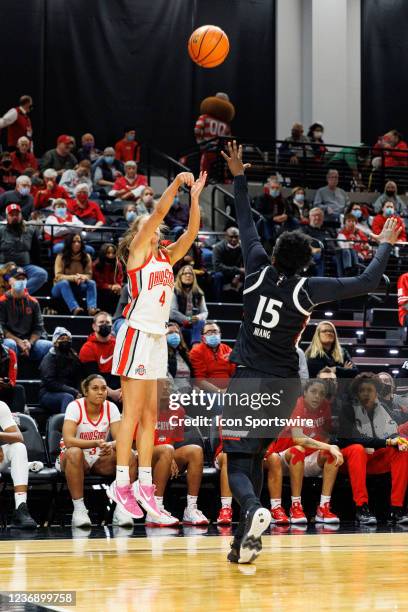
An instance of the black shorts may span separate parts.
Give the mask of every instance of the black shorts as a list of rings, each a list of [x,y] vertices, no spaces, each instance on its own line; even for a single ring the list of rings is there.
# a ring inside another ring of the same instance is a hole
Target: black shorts
[[[285,426],[283,421],[290,416],[301,393],[301,383],[299,378],[281,378],[261,371],[239,366],[230,382],[227,393],[232,395],[231,401],[224,401],[222,420],[222,428],[223,450],[228,453],[264,454],[271,442],[277,438]],[[248,399],[252,399],[251,404],[248,403]],[[261,425],[255,425],[259,421]]]
[[[183,447],[189,445],[195,445],[199,446],[204,450],[203,440],[202,439],[197,431],[193,429],[194,430],[188,431],[187,429],[184,433],[184,438],[182,441],[176,442],[173,445],[175,450]]]

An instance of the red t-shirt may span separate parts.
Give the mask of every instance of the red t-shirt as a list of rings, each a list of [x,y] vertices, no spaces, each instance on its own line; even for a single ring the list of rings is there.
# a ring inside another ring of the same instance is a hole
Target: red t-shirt
[[[115,158],[125,163],[127,161],[140,161],[140,144],[136,140],[132,141],[128,141],[124,139],[122,139],[116,143],[115,148]]]
[[[13,151],[10,155],[12,162],[12,168],[16,170],[20,174],[24,174],[25,168],[32,168],[36,171],[38,168],[38,162],[36,158],[32,153],[28,152],[23,155],[17,155],[17,152]]]
[[[404,222],[400,216],[395,214],[390,217],[386,217],[382,214],[377,214],[374,218],[372,224],[372,229],[373,233],[377,235],[381,234],[382,230],[387,219],[391,218],[393,219],[397,219],[397,229],[401,228],[401,232],[399,236],[399,241],[406,241],[406,234]]]
[[[79,358],[82,363],[97,362],[98,366],[99,372],[103,374],[110,374],[112,369],[112,362],[116,338],[112,335],[110,336],[107,342],[99,342],[94,333],[88,337],[88,338],[84,345],[81,348],[79,354]]]
[[[193,369],[194,377],[198,379],[225,379],[225,388],[229,380],[234,373],[236,368],[235,364],[229,361],[229,356],[232,350],[228,345],[221,343],[215,351],[202,342],[194,345],[190,352],[190,359]]]
[[[401,275],[398,279],[397,287],[398,295],[398,312],[399,322],[402,327],[405,323],[404,321],[405,317],[408,313],[408,310],[402,307],[408,302],[408,272]]]
[[[312,411],[307,405],[303,397],[298,398],[295,408],[290,417],[292,419],[309,419],[313,421],[313,425],[309,426],[303,425],[299,425],[305,436],[321,441],[327,441],[327,433],[332,429],[332,419],[330,403],[326,400],[322,402],[316,411]],[[294,444],[292,437],[292,427],[287,426],[283,431],[278,439],[269,446],[266,456],[273,452],[278,453],[291,448]],[[316,451],[316,449],[305,449],[307,455]],[[295,424],[293,427],[297,427]]]
[[[78,204],[77,200],[72,200],[68,200],[68,208],[69,212],[77,216],[78,218],[83,219],[91,218],[96,220],[96,223],[100,221],[104,224],[106,224],[106,220],[98,204],[94,201],[88,200],[85,208],[81,208]]]
[[[123,270],[121,264],[115,265],[106,264],[101,271],[97,268],[98,261],[93,262],[93,280],[95,280],[98,289],[109,289],[110,285],[117,284],[122,285],[123,279]]]
[[[115,181],[113,188],[113,190],[119,191],[124,189],[128,190],[135,189],[140,186],[147,186],[148,184],[146,176],[142,175],[137,175],[133,181],[131,181],[125,176],[118,177]]]
[[[69,195],[66,189],[62,186],[55,184],[51,190],[46,189],[38,191],[35,196],[34,201],[34,209],[40,209],[48,207],[46,206],[51,206],[50,199],[62,198],[66,200],[69,199]]]

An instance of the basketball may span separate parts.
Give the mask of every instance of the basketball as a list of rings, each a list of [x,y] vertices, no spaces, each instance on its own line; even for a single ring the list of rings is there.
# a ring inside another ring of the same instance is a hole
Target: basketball
[[[229,39],[223,30],[217,26],[205,25],[198,28],[191,34],[188,45],[188,49],[190,57],[195,63],[204,68],[213,68],[223,63],[229,52]]]

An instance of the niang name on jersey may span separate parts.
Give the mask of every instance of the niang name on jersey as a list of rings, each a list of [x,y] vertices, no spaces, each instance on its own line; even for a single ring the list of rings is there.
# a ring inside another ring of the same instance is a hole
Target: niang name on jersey
[[[263,338],[270,339],[271,335],[271,331],[263,328],[255,327],[252,335]]]
[[[174,283],[174,275],[171,270],[165,269],[167,270],[163,270],[155,272],[151,272],[149,277],[148,288],[149,290],[158,285],[168,286],[173,289]]]

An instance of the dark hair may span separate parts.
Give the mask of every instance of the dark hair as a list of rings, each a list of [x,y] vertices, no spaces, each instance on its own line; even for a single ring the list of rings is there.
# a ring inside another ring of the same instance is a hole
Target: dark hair
[[[315,122],[309,128],[307,135],[310,138],[314,137],[313,136],[313,132],[317,129],[319,128],[323,130],[321,131],[324,131],[324,127],[321,123]]]
[[[352,396],[356,397],[358,394],[361,386],[365,383],[372,384],[376,388],[377,394],[381,390],[382,384],[377,375],[371,372],[362,372],[356,376],[353,380],[351,384],[350,391]]]
[[[202,329],[202,333],[204,333],[205,326],[206,327],[210,325],[216,325],[220,331],[221,331],[220,327],[216,321],[212,320],[206,320],[204,324]]]
[[[327,387],[324,380],[322,379],[308,379],[305,383],[303,387],[303,394],[305,394],[308,389],[315,384],[319,384],[323,386],[325,388],[326,396],[327,394]]]
[[[106,382],[104,377],[100,374],[91,374],[85,379],[81,382],[81,390],[84,396],[88,391],[90,385],[92,381],[99,378]]]
[[[168,327],[172,326],[176,327],[180,336],[180,340],[179,351],[183,352],[188,355],[189,354],[188,347],[185,341],[179,325],[176,321],[169,321],[168,323]]]
[[[101,310],[94,315],[93,319],[93,323],[95,324],[97,320],[100,316],[104,316],[109,317],[112,319],[112,315],[110,313]]]
[[[309,237],[298,230],[290,232],[283,232],[277,241],[273,251],[274,265],[278,271],[283,273],[288,276],[293,276],[306,268],[310,265],[312,258],[311,242]]]
[[[79,236],[81,241],[80,259],[82,267],[85,269],[88,262],[88,255],[85,251],[85,245],[82,236],[77,233],[68,235],[64,242],[64,247],[62,253],[62,260],[65,266],[69,266],[71,264],[73,255],[72,251],[72,247],[73,241],[76,236]]]
[[[22,95],[19,100],[19,104],[22,106],[28,103],[32,104],[32,100],[31,96],[27,95]]]
[[[115,260],[116,258],[117,248],[115,244],[111,243],[104,243],[100,248],[98,256],[98,258],[95,264],[95,268],[99,271],[102,272],[106,263],[107,258],[106,255],[107,251],[109,248],[113,248],[115,252]]]
[[[348,220],[350,220],[356,222],[357,220],[355,216],[351,213],[347,213],[344,217],[344,223]]]

